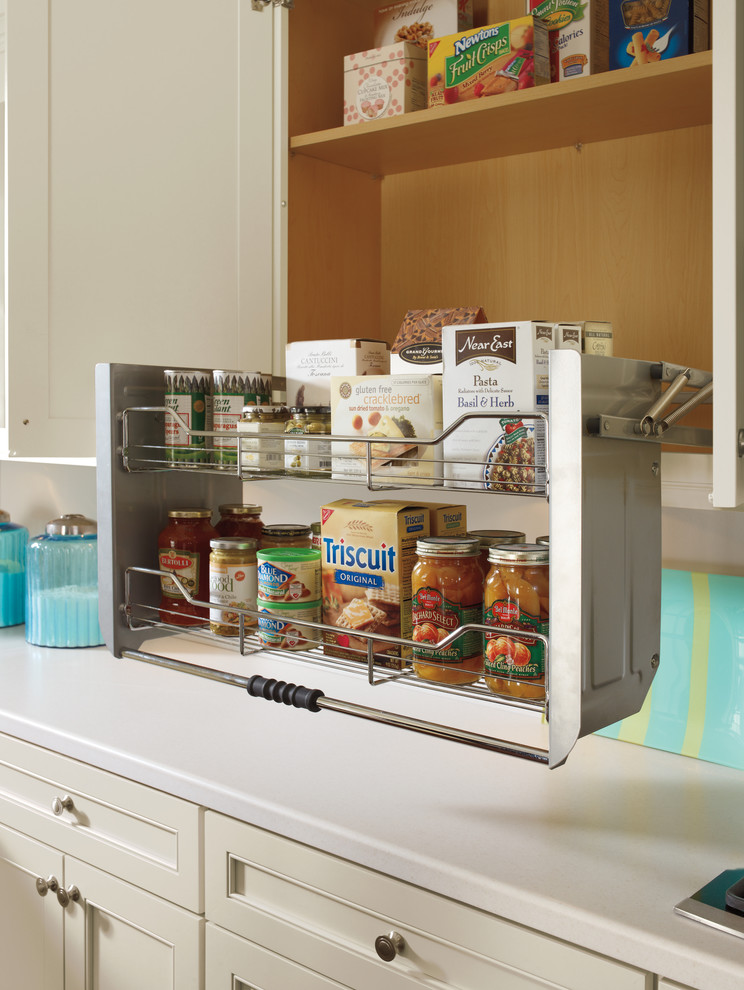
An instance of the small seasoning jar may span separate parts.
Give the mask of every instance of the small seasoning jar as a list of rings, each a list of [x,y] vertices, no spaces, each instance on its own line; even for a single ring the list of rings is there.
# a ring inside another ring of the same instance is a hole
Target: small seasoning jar
[[[213,634],[226,637],[238,636],[240,629],[240,616],[236,608],[256,611],[257,587],[256,539],[240,537],[221,537],[210,541],[209,576],[209,599],[211,604],[218,604],[224,608],[210,608],[210,630]],[[253,626],[257,624],[257,617],[244,615],[244,626]]]
[[[444,650],[424,650],[414,644],[423,642],[434,644],[459,627],[471,623],[480,623],[482,619],[483,595],[483,575],[480,565],[480,544],[476,537],[432,537],[416,541],[417,560],[412,573],[413,666],[417,675],[424,679],[454,684],[468,684],[477,681],[483,670],[482,634],[471,630],[460,636]]]
[[[524,543],[526,539],[525,533],[520,531],[491,529],[469,531],[468,535],[478,538],[480,545],[480,560],[485,579],[489,570],[488,553],[491,547],[505,544]]]
[[[253,539],[260,543],[263,526],[261,519],[262,506],[251,504],[224,504],[219,506],[220,518],[215,527],[218,534],[222,537],[240,537]]]
[[[330,407],[319,406],[292,409],[292,419],[286,424],[285,435],[285,471],[289,474],[307,477],[327,477],[331,469]],[[327,435],[328,439],[319,439]],[[307,439],[311,437],[318,439]]]
[[[159,570],[174,572],[192,597],[206,602],[209,598],[209,567],[210,541],[219,535],[210,523],[211,509],[203,508],[185,508],[168,511],[168,523],[159,535],[158,542]],[[171,577],[163,574],[161,581],[160,617],[162,621],[173,625],[188,626],[205,626],[209,617],[208,608],[191,604],[183,596]]]
[[[550,540],[549,535],[544,535],[536,537],[535,544],[549,546]]]
[[[290,419],[286,421],[284,428],[284,466],[287,474],[301,474],[300,467],[305,446],[301,438],[303,437],[306,418],[305,408],[292,406]]]
[[[310,549],[312,545],[312,534],[310,526],[297,524],[274,524],[263,527],[261,541],[262,550],[274,547],[300,547]]]
[[[489,553],[490,570],[486,580],[484,600],[484,624],[524,633],[537,632],[547,636],[549,631],[549,549],[537,544],[495,546]],[[544,643],[527,635],[513,637],[503,631],[486,634],[484,657],[485,684],[493,693],[523,698],[544,699],[546,670]]]
[[[266,406],[244,406],[242,417],[237,426],[240,450],[241,470],[246,473],[282,473],[284,465],[284,432],[289,413],[286,407]]]

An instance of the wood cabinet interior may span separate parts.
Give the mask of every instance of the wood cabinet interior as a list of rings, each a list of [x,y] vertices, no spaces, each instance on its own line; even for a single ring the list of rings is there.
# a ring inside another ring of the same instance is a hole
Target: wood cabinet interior
[[[499,114],[496,100],[436,129],[442,142],[457,142],[456,163],[433,167],[397,167],[383,176],[335,163],[327,144],[347,145],[369,125],[382,133],[381,141],[408,143],[416,155],[416,127],[432,127],[428,111],[378,124],[342,127],[343,56],[370,47],[373,4],[363,0],[315,0],[297,5],[290,17],[290,137],[296,143],[290,162],[288,339],[373,335],[392,341],[407,309],[479,304],[492,322],[517,319],[608,320],[614,324],[616,356],[665,361],[711,369],[712,277],[710,54],[704,53],[659,64],[664,74],[647,81],[630,69],[565,84],[517,93]],[[503,142],[515,139],[521,96],[528,143],[550,128],[568,93],[572,101],[563,144],[546,137],[543,150],[460,161],[462,142],[480,146],[482,128],[504,129]],[[490,1],[475,8],[491,18],[514,16],[514,4]],[[635,101],[636,120],[613,123],[625,98]],[[579,95],[591,90],[588,104],[577,111]],[[443,118],[459,107],[435,111]]]

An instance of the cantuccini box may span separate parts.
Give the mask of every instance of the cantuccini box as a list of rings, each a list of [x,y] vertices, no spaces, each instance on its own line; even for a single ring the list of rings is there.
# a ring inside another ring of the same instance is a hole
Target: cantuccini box
[[[527,11],[540,18],[549,29],[550,65],[551,80],[555,82],[602,72],[608,70],[608,0],[532,0],[526,0]]]
[[[352,338],[292,342],[286,345],[286,388],[288,405],[297,407],[321,405],[326,407],[330,401],[330,379],[333,374],[344,374],[356,376],[388,374],[390,365],[389,346],[385,341],[365,338]]]
[[[426,76],[427,62],[425,50],[414,44],[399,41],[395,44],[350,55],[344,58],[344,97],[343,120],[344,125],[385,118],[427,108]]]
[[[445,327],[443,331],[443,420],[445,429],[463,415],[472,415],[444,440],[445,485],[519,493],[544,492],[546,474],[545,451],[546,428],[544,418],[521,414],[547,413],[549,377],[548,355],[555,345],[554,324],[524,321],[460,327]]]
[[[403,374],[417,372],[436,374],[442,374],[441,341],[442,327],[446,325],[483,323],[487,321],[484,311],[481,307],[459,307],[455,308],[424,309],[409,310],[406,314],[391,349],[390,368],[392,374]]]
[[[494,96],[550,82],[549,49],[548,29],[543,22],[531,15],[435,39],[428,45],[428,107],[457,103]]]
[[[411,636],[411,576],[416,554],[416,541],[429,535],[429,510],[426,506],[391,500],[367,501],[341,499],[321,506],[322,622],[332,628],[323,631],[324,654],[351,660],[366,661],[368,634],[375,633],[407,639]],[[376,640],[373,647],[376,663],[399,670],[411,652],[408,648]]]
[[[376,9],[374,17],[374,30],[373,41],[376,48],[401,42],[408,42],[416,44],[425,50],[428,43],[433,38],[473,28],[473,7],[472,0],[391,0]]]
[[[367,473],[367,448],[371,449],[371,473],[379,477],[405,478],[409,484],[422,483],[442,483],[441,444],[421,445],[420,440],[433,440],[442,430],[442,377],[438,375],[419,374],[356,377],[334,375],[331,381],[331,431],[333,435],[359,439],[332,442],[332,477],[336,479],[365,477]],[[367,437],[387,438],[370,444],[363,440]]]
[[[710,40],[709,24],[710,6],[709,0],[609,0],[609,68],[614,69],[651,63],[708,49]]]

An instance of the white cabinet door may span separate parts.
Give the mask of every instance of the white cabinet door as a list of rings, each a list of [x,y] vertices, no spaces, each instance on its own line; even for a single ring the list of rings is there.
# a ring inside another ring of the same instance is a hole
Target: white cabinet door
[[[275,38],[274,26],[287,11],[255,10],[243,0],[134,0],[118,4],[87,0],[7,0],[7,235],[8,241],[7,448],[18,456],[94,457],[94,365],[98,362],[130,362],[214,368],[270,369],[272,364],[273,284],[273,215],[282,184],[273,182]]]
[[[61,853],[0,825],[0,981],[0,985],[25,990],[63,990],[63,911],[52,890],[41,896],[36,885],[37,878],[45,880],[52,876],[61,881],[63,865]]]
[[[714,440],[713,473],[713,498],[715,506],[730,507],[744,503],[744,460],[739,453],[739,433],[744,430],[744,58],[741,53],[744,42],[744,10],[738,0],[714,0],[712,7],[712,23],[720,29],[715,31],[713,70],[713,312]]]
[[[203,990],[203,919],[70,857],[65,857],[65,885],[78,887],[80,897],[65,908],[65,990],[113,990],[126,987],[141,990]]]

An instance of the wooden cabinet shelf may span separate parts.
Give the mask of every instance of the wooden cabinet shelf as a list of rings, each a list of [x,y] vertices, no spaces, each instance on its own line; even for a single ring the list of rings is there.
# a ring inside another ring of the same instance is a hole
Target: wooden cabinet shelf
[[[706,51],[652,65],[621,70],[511,94],[494,99],[422,111],[385,120],[297,135],[289,141],[291,152],[379,176],[517,155],[710,124],[712,115],[712,52]]]

